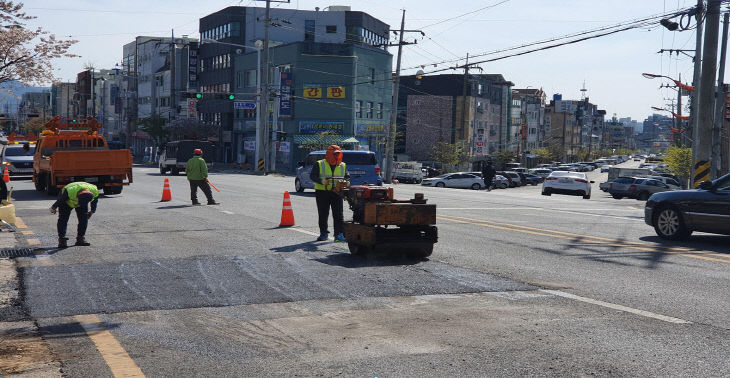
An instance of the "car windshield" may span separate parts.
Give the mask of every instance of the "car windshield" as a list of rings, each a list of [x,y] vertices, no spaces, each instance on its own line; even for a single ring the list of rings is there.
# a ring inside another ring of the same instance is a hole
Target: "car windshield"
[[[451,176],[451,174],[444,174],[440,175],[433,178],[445,178],[449,176]]]
[[[717,190],[730,190],[730,174],[725,176],[718,179],[717,188]]]
[[[35,146],[30,146],[30,147],[28,151],[24,151],[21,145],[16,145],[18,146],[13,145],[15,146],[7,146],[5,152],[5,156],[31,156],[34,154],[35,150]]]
[[[375,154],[371,153],[343,153],[343,162],[348,165],[373,165],[377,164]]]

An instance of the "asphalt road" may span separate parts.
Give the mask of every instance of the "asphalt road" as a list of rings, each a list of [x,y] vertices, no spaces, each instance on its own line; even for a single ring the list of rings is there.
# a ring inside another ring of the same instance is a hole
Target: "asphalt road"
[[[163,179],[154,168],[135,168],[135,182],[120,195],[102,197],[86,236],[93,246],[56,250],[55,217],[48,212],[52,199],[34,191],[30,181],[13,180],[17,212],[28,228],[23,230],[27,243],[39,249],[36,256],[19,259],[24,289],[24,304],[68,376],[146,375],[151,376],[522,376],[526,375],[697,376],[726,376],[730,368],[727,352],[730,348],[730,237],[698,233],[688,242],[662,242],[643,221],[643,201],[615,200],[597,189],[605,173],[589,173],[596,182],[591,200],[566,195],[540,196],[540,186],[486,191],[431,188],[403,184],[395,187],[396,197],[407,198],[420,191],[438,207],[439,240],[430,259],[413,260],[401,255],[352,257],[344,243],[314,242],[318,232],[313,192],[291,193],[297,227],[278,228],[284,190],[293,190],[293,177],[261,177],[228,172],[214,173],[210,179],[222,192],[213,194],[221,206],[191,206],[186,178],[170,175],[173,201],[160,203]],[[75,236],[73,215],[68,234]]]

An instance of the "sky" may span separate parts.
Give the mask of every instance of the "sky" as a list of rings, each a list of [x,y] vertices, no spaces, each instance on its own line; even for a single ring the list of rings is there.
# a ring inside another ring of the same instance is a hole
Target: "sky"
[[[405,29],[422,30],[426,36],[415,33],[406,34],[407,41],[417,40],[417,44],[403,46],[402,75],[414,74],[422,65],[425,73],[446,68],[442,73],[463,73],[447,68],[462,64],[467,54],[471,56],[666,13],[696,5],[696,0],[454,0],[450,1],[422,0],[290,0],[289,3],[272,3],[272,7],[307,10],[335,5],[348,5],[353,10],[365,12],[398,29],[405,9]],[[516,88],[542,88],[551,99],[554,93],[561,93],[564,99],[581,99],[583,87],[591,102],[606,110],[607,116],[628,117],[641,121],[654,112],[652,106],[668,108],[668,101],[676,101],[676,92],[659,86],[668,83],[663,79],[646,80],[641,74],[647,72],[678,78],[681,74],[683,83],[691,81],[693,70],[692,58],[683,54],[656,53],[661,49],[695,49],[695,30],[671,31],[657,24],[551,49],[481,64],[484,73],[498,73],[514,83]],[[122,60],[122,46],[140,35],[169,36],[173,29],[176,36],[187,35],[198,39],[198,19],[228,6],[266,6],[262,0],[129,0],[121,1],[93,0],[25,0],[24,12],[37,17],[28,26],[39,26],[59,37],[72,38],[79,41],[70,51],[82,57],[60,59],[55,62],[57,78],[71,82],[87,63],[99,68],[112,68]],[[396,55],[397,48],[391,46],[390,52]],[[505,52],[486,57],[505,56]],[[458,61],[438,64],[450,60]]]

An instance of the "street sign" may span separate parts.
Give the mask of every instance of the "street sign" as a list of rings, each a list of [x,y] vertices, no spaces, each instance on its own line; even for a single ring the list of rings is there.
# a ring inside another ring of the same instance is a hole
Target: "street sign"
[[[256,103],[252,101],[235,101],[234,104],[234,109],[242,109],[247,110],[245,109],[251,110],[256,109]]]

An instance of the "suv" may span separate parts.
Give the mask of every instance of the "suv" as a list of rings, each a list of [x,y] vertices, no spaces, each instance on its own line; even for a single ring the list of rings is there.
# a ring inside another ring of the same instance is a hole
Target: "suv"
[[[4,165],[8,167],[9,175],[12,176],[19,176],[23,175],[32,176],[33,172],[33,157],[36,147],[35,142],[14,142],[4,146],[2,153],[2,161]]]
[[[347,172],[350,176],[350,185],[360,185],[367,184],[381,186],[383,181],[380,175],[381,170],[377,163],[375,153],[369,151],[343,150],[343,161],[346,165]],[[302,192],[306,189],[314,189],[314,183],[309,177],[313,166],[318,161],[324,159],[326,151],[322,150],[310,152],[305,161],[298,163],[295,181],[295,188],[297,192]]]
[[[501,175],[508,179],[509,181],[509,186],[512,187],[518,187],[524,185],[521,180],[521,179],[520,175],[516,172],[506,171],[498,171],[500,172],[496,172],[496,174]]]
[[[672,190],[668,185],[658,180],[647,178],[636,179],[634,184],[630,185],[629,189],[631,192],[628,197],[639,199],[637,200],[648,200],[652,194]]]
[[[617,177],[614,181],[610,183],[607,191],[613,198],[618,199],[632,195],[633,189],[630,187],[635,184],[639,179],[631,177]]]

